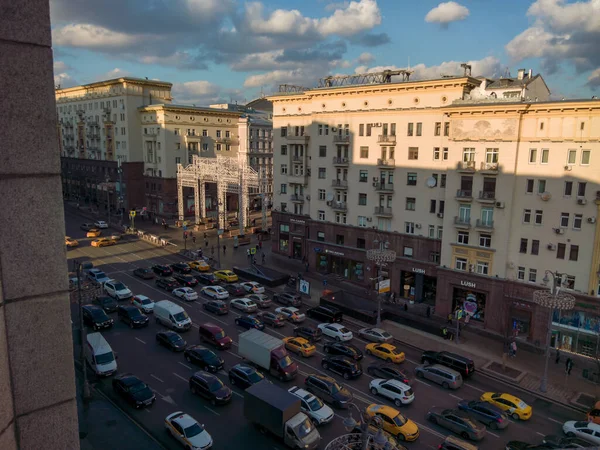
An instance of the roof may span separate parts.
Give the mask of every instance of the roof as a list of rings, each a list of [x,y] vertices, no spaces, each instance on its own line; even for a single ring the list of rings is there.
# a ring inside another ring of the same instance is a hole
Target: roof
[[[203,324],[202,323],[201,327],[212,331],[221,330],[223,329],[219,326],[213,323],[208,322]]]
[[[168,104],[166,103],[159,103],[143,106],[138,107],[139,112],[140,111],[167,110],[168,111],[197,112],[212,113],[214,114],[234,116],[239,117],[244,113],[238,111],[234,111],[225,109],[205,107],[199,107],[191,105]]]
[[[198,422],[189,415],[185,413],[183,413],[178,416],[172,418],[171,420],[176,422],[181,425],[184,429],[189,427],[197,423]]]
[[[261,111],[267,111],[272,112],[273,110],[273,106],[271,101],[264,97],[263,97],[250,101],[250,102],[246,104],[246,107],[255,109]]]
[[[60,89],[56,89],[57,94],[58,93],[77,90],[83,88],[91,88],[124,83],[141,84],[153,86],[159,86],[171,88],[173,83],[156,80],[150,80],[147,78],[125,77],[111,79],[99,81],[87,84],[75,86],[67,88]]]
[[[506,78],[492,79],[490,84],[486,86],[486,89],[501,89],[513,87],[517,88],[518,87],[520,88],[528,85],[538,78],[542,78],[541,77],[540,73],[530,78],[529,76],[523,79],[513,78]]]

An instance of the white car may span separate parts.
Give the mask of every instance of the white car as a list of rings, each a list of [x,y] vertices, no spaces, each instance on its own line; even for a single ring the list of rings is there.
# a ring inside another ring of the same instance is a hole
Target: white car
[[[105,221],[99,220],[94,223],[94,225],[95,227],[101,229],[106,229],[108,228],[108,224]]]
[[[353,339],[353,333],[342,325],[338,323],[325,323],[323,324],[319,324],[318,327],[322,332],[324,336],[325,335],[334,339],[339,342],[344,342],[349,341]]]
[[[288,320],[294,323],[299,323],[304,321],[306,317],[303,313],[301,313],[299,309],[294,307],[280,307],[275,309],[275,312],[281,314]]]
[[[165,418],[165,427],[168,433],[186,449],[195,450],[204,450],[212,448],[213,440],[210,434],[205,430],[204,426],[200,424],[188,414],[179,411],[171,414]]]
[[[209,297],[216,299],[223,300],[229,298],[229,294],[227,290],[220,286],[206,286],[201,289],[201,293]]]
[[[144,295],[137,295],[132,298],[132,304],[137,307],[143,312],[147,314],[149,313],[153,313],[154,307],[154,302],[148,297]]]
[[[257,282],[251,281],[247,281],[249,282],[241,282],[240,285],[247,291],[245,292],[256,294],[262,294],[266,291],[265,290],[264,286],[263,286]]]
[[[193,301],[198,299],[198,295],[196,291],[189,287],[181,287],[173,290],[172,292],[174,295],[187,301]]]
[[[258,310],[258,305],[250,299],[244,298],[238,298],[230,301],[230,307],[249,313],[254,312]]]
[[[392,379],[388,380],[382,379],[375,379],[370,382],[369,386],[370,390],[373,395],[380,395],[389,399],[394,402],[395,405],[399,407],[402,405],[411,404],[414,400],[414,394],[410,386],[397,380]]]
[[[566,421],[563,426],[563,432],[569,437],[577,437],[593,444],[600,445],[600,425],[596,424],[592,422],[580,421]]]
[[[122,283],[116,280],[112,279],[105,282],[104,287],[106,294],[118,300],[123,300],[131,298],[133,296],[131,291]]]
[[[322,425],[331,422],[334,416],[333,410],[322,402],[321,399],[301,388],[294,386],[287,391],[301,399],[301,410],[310,417],[315,426]]]

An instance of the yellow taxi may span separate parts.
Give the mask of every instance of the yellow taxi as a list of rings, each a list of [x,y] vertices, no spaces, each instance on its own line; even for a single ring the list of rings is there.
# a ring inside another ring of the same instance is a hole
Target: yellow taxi
[[[304,357],[308,357],[312,355],[316,352],[316,347],[307,340],[303,338],[299,337],[284,337],[283,340],[285,344],[286,349],[292,352]]]
[[[101,235],[101,231],[98,229],[94,228],[92,229],[91,229],[87,232],[86,237],[91,238],[99,237]]]
[[[66,236],[65,239],[65,245],[68,247],[76,247],[80,244],[79,243],[76,239],[74,239],[68,236]]]
[[[389,362],[400,363],[405,360],[405,356],[404,352],[397,351],[396,347],[390,344],[386,343],[372,343],[366,345],[365,349],[367,354],[371,355]]]
[[[383,426],[383,430],[396,437],[398,440],[411,442],[416,440],[419,436],[419,428],[413,421],[404,416],[396,409],[386,405],[372,404],[366,410],[366,412],[370,417],[377,416],[382,420]]]
[[[238,281],[238,277],[235,273],[230,270],[219,270],[214,272],[213,272],[216,278],[227,282],[234,282]]]
[[[506,412],[515,420],[527,420],[531,418],[532,414],[532,407],[520,399],[510,394],[504,393],[485,392],[481,395],[480,400],[491,404]]]
[[[210,267],[209,264],[202,260],[198,260],[196,261],[192,261],[188,263],[189,267],[193,269],[201,272],[205,272],[210,271]]]
[[[118,244],[116,240],[111,238],[101,238],[94,240],[91,242],[91,246],[96,247],[101,247],[114,245]]]

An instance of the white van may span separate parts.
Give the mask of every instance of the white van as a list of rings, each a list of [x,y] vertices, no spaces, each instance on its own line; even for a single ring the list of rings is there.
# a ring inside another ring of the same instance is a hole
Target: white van
[[[184,308],[168,300],[162,300],[155,303],[154,308],[154,314],[156,322],[177,330],[187,330],[191,328],[192,322]]]
[[[116,372],[117,368],[116,358],[112,349],[101,333],[97,332],[87,334],[87,339],[85,353],[87,362],[92,369],[97,375],[104,376],[109,376]]]

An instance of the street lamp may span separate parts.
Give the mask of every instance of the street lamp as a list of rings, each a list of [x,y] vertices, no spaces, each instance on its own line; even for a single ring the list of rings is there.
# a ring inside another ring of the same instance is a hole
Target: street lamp
[[[221,228],[221,215],[220,209],[221,211],[221,206],[223,206],[223,202],[219,199],[218,198],[217,205],[217,236],[218,242],[217,246],[218,248],[218,264],[219,270],[221,267],[221,253],[220,236],[223,231]],[[223,227],[224,229],[225,223],[225,219],[223,222]]]
[[[371,416],[361,412],[357,405],[353,403],[348,404],[355,409],[361,417],[361,422],[358,422],[353,418],[351,410],[343,421],[343,425],[348,432],[352,432],[359,426],[361,431],[360,440],[355,433],[339,436],[333,440],[327,445],[325,450],[366,450],[370,449],[385,450],[390,450],[394,447],[389,441],[382,429],[383,425],[382,419],[376,416]],[[377,433],[373,435],[369,429],[373,424],[377,429]]]
[[[110,227],[110,191],[109,186],[110,178],[108,174],[107,175],[105,181],[106,181],[107,199],[107,203],[108,223]]]
[[[556,281],[561,279],[560,275],[556,272],[545,270],[545,275],[543,281],[546,285],[550,280],[547,275],[552,276],[552,285],[550,290],[544,290],[534,291],[533,296],[533,301],[538,305],[549,310],[547,328],[546,355],[543,375],[540,386],[540,391],[545,393],[547,390],[548,363],[550,354],[552,326],[552,319],[555,310],[569,310],[574,308],[575,302],[575,297],[568,293],[560,291],[562,284],[557,287]]]
[[[374,262],[377,268],[377,300],[378,304],[377,319],[377,326],[381,326],[381,296],[379,292],[379,284],[381,281],[381,268],[387,266],[388,263],[395,261],[396,257],[396,252],[389,249],[389,242],[383,240],[375,239],[373,242],[375,248],[367,250],[367,260]]]

